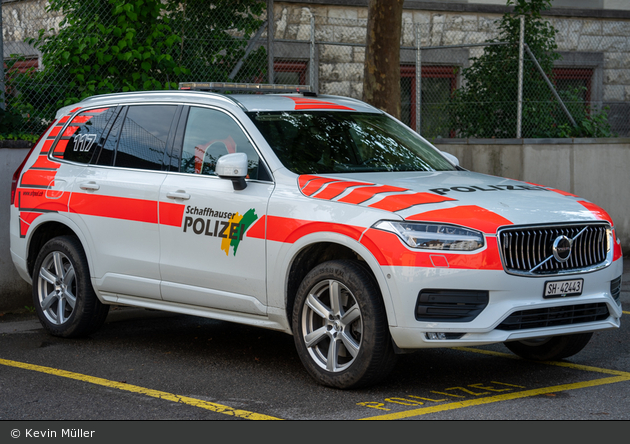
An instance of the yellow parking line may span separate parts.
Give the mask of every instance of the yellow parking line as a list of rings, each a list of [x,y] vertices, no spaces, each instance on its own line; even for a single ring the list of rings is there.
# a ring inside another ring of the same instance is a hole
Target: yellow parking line
[[[67,378],[121,390],[140,394],[177,403],[181,403],[205,409],[214,412],[251,420],[276,420],[281,419],[273,417],[243,410],[236,409],[219,404],[193,398],[145,388],[125,383],[112,381],[105,379],[58,369],[3,359],[0,359],[0,364],[2,365],[25,369]]]
[[[617,376],[575,383],[559,385],[498,395],[487,397],[429,407],[420,408],[396,413],[364,418],[362,420],[391,420],[408,418],[433,413],[480,405],[534,396],[551,393],[609,384],[626,381],[630,381],[630,372],[625,372],[621,371],[581,365],[568,362],[552,361],[540,362],[543,364],[572,368],[577,370],[595,372],[614,375]],[[514,359],[522,359],[514,355],[487,350],[471,348],[454,348],[458,350]]]
[[[372,417],[363,418],[363,420],[390,420],[408,418],[433,413],[486,404],[503,401],[516,399],[557,392],[608,384],[630,380],[630,375],[628,376],[620,376],[605,378],[589,381],[555,386],[487,397],[465,401],[446,404],[431,407],[427,407],[395,413]]]
[[[630,311],[622,311],[623,314],[630,314]]]

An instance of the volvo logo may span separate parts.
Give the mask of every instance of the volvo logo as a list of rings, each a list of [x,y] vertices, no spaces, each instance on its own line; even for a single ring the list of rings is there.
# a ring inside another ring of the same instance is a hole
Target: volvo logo
[[[556,238],[554,242],[552,247],[553,255],[557,261],[562,263],[567,261],[571,255],[572,245],[573,241],[563,235]]]

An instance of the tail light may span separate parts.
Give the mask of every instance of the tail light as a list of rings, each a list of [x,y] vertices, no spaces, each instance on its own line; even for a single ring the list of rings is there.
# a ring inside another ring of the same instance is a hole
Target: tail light
[[[44,136],[50,129],[56,121],[53,121],[33,145],[26,156],[23,161],[19,166],[14,173],[12,178],[11,189],[11,195],[10,202],[11,206],[14,205],[18,182],[23,169],[27,161],[30,157],[32,153],[35,148],[39,143]]]

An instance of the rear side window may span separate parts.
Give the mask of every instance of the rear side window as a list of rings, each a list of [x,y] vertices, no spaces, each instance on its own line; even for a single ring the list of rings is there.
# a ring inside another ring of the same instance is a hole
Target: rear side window
[[[108,135],[101,148],[99,153],[95,157],[92,162],[93,164],[107,166],[112,166],[115,152],[118,142],[121,128],[124,118],[126,112],[126,108],[123,108],[114,119],[112,118]]]
[[[88,164],[92,159],[93,155],[99,151],[103,144],[104,140],[107,135],[107,129],[108,123],[116,112],[117,107],[107,107],[84,111],[76,115],[65,129],[54,149],[53,156],[57,158],[69,161]]]
[[[163,163],[170,129],[177,107],[176,105],[143,105],[141,106],[130,106],[125,117],[118,140],[117,146],[114,157],[114,166],[152,170],[161,170]],[[109,137],[116,137],[112,133]]]

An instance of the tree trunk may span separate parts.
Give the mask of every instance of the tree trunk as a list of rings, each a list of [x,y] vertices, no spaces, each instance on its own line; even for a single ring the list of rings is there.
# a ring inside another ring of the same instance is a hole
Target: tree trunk
[[[402,20],[402,13],[404,0],[369,0],[368,9],[367,40],[366,54],[364,68],[363,100],[368,103],[398,118],[400,117],[400,44]]]

